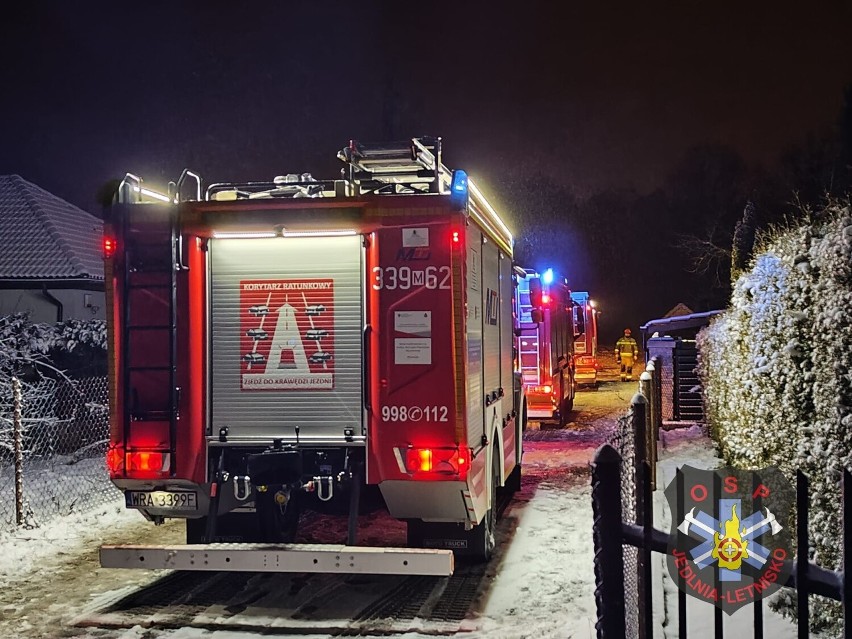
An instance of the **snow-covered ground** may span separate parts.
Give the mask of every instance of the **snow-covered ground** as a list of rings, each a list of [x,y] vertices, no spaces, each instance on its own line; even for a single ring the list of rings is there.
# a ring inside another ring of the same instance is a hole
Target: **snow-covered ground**
[[[25,460],[23,482],[24,492],[24,521],[31,526],[43,525],[60,515],[86,511],[106,502],[120,498],[120,492],[109,483],[103,453],[80,459],[72,455],[55,455],[42,459],[35,457]],[[5,531],[13,530],[15,523],[15,486],[14,465],[5,464],[0,467],[0,530]],[[98,446],[106,451],[106,442]]]
[[[595,602],[592,557],[592,520],[588,464],[596,448],[609,436],[635,390],[635,384],[614,384],[578,396],[575,422],[565,431],[528,431],[525,446],[525,472],[522,489],[505,512],[499,527],[498,550],[486,573],[483,584],[456,636],[487,639],[536,638],[568,639],[594,637]],[[71,627],[68,623],[87,608],[156,579],[161,576],[141,571],[104,570],[97,565],[97,547],[104,543],[180,543],[183,526],[174,522],[158,529],[118,503],[90,512],[62,518],[53,525],[0,538],[0,637],[88,637],[102,639],[248,639],[260,635],[249,632],[188,627],[172,629],[135,628],[116,630]],[[711,466],[717,462],[707,439],[695,429],[667,434],[660,469],[664,476],[680,463]],[[669,581],[665,607],[661,600],[654,615],[659,619],[658,637],[674,636],[665,615],[676,619],[676,600]],[[435,634],[414,623],[410,632],[394,635],[406,639],[425,639]],[[793,636],[792,626],[783,621],[769,627],[773,639]],[[690,611],[701,630],[711,627],[701,615],[712,615],[712,610]],[[668,528],[663,512],[656,526]],[[658,572],[657,588],[662,592],[663,576]]]

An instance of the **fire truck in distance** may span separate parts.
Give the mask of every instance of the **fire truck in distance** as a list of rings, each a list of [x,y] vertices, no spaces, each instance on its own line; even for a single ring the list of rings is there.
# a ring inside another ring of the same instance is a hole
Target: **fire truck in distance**
[[[597,356],[597,345],[598,341],[597,326],[597,310],[593,301],[587,292],[572,291],[571,297],[574,302],[574,316],[575,324],[578,334],[574,342],[575,381],[578,387],[588,386],[596,387],[598,383],[597,374],[599,367]]]
[[[551,268],[540,274],[533,270],[516,267],[516,311],[518,326],[516,333],[516,346],[518,365],[527,402],[526,415],[531,420],[543,422],[556,422],[561,428],[567,424],[569,414],[573,407],[575,396],[574,345],[576,335],[574,304],[566,280],[555,275]]]
[[[338,154],[348,167],[347,179],[318,182],[305,173],[264,182],[203,184],[198,176],[186,170],[165,196],[149,191],[136,176],[127,175],[106,220],[105,267],[109,304],[111,435],[107,461],[111,479],[132,507],[157,524],[169,518],[185,518],[188,545],[172,547],[111,546],[100,549],[103,566],[216,570],[255,570],[451,574],[454,552],[486,560],[493,553],[497,493],[520,486],[523,390],[513,371],[513,235],[470,178],[442,164],[440,138],[414,138],[403,143],[377,146],[352,142]],[[365,491],[379,493],[391,516],[408,523],[408,548],[357,547],[357,516]],[[301,511],[315,508],[349,514],[346,546],[292,545]]]

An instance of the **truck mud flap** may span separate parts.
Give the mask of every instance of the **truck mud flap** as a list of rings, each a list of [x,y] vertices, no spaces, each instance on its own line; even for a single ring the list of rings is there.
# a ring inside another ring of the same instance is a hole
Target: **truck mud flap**
[[[311,544],[201,544],[197,545],[136,545],[102,546],[100,550],[100,565],[105,568],[168,569],[190,571],[210,571],[378,574],[449,576],[454,573],[454,559],[452,551],[446,550]]]
[[[429,549],[437,549],[450,550],[459,556],[466,556],[475,554],[476,550],[474,537],[471,531],[466,531],[463,524],[425,522],[417,520],[408,521],[407,543],[411,546]]]

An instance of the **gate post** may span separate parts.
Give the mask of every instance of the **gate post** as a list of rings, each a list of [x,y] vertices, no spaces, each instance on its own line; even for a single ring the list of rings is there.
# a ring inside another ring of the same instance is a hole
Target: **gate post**
[[[650,423],[650,427],[652,431],[652,438],[654,442],[658,442],[660,438],[660,432],[662,419],[661,400],[661,375],[660,364],[657,357],[653,357],[646,365],[646,369],[651,375],[649,404],[651,417]],[[657,444],[654,445],[655,453],[654,461],[658,461]]]
[[[642,393],[637,393],[631,400],[632,423],[634,430],[634,453],[635,457],[634,472],[634,481],[636,501],[637,505],[641,504],[642,490],[640,483],[640,467],[650,460],[649,450],[651,450],[647,414],[648,401]]]
[[[622,541],[621,468],[621,457],[611,445],[603,445],[596,452],[591,464],[592,488],[595,591],[597,615],[596,627],[598,639],[623,639],[626,635],[624,591],[624,565]]]
[[[22,396],[21,381],[16,377],[12,377],[13,401],[13,430],[14,446],[15,518],[17,526],[21,526],[24,522],[23,506],[24,502],[23,491],[23,455],[22,432]]]
[[[655,442],[652,438],[649,416],[649,403],[647,396],[640,392],[635,395],[631,402],[632,421],[634,429],[634,484],[636,509],[635,514],[635,523],[643,528],[646,544],[649,544],[652,524],[652,492],[654,484],[653,467],[653,450]],[[637,573],[638,623],[640,639],[652,639],[652,596],[651,569],[652,553],[648,545],[639,549],[637,556]],[[644,387],[645,391],[650,391],[650,374],[644,371],[640,377],[640,388]]]

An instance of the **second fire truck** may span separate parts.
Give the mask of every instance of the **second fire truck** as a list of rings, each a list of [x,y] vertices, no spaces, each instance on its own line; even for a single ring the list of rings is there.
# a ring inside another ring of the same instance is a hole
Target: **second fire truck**
[[[576,392],[575,383],[574,346],[577,333],[573,300],[566,280],[555,275],[551,268],[540,274],[533,270],[516,267],[516,301],[518,325],[516,343],[518,366],[522,379],[527,403],[527,416],[530,420],[542,422],[554,422],[563,428],[568,422],[569,414],[573,407]]]

